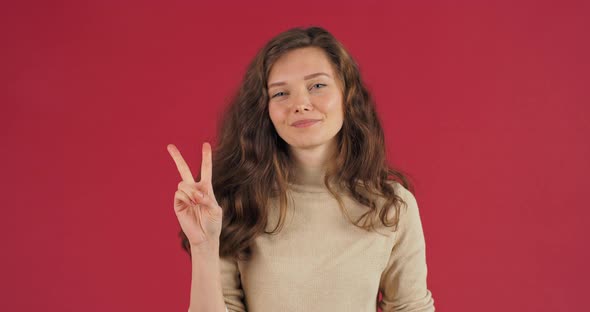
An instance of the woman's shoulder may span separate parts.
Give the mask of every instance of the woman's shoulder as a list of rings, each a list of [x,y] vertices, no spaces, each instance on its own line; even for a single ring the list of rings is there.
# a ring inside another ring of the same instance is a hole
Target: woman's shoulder
[[[386,183],[392,186],[395,194],[396,195],[400,197],[405,201],[406,199],[411,200],[415,200],[415,199],[413,194],[408,187],[406,187],[400,182],[396,180],[387,180]]]
[[[401,220],[405,218],[404,215],[407,215],[408,211],[417,209],[417,205],[416,200],[410,189],[406,187],[400,182],[396,180],[386,180],[386,183],[393,188],[393,195],[386,195],[380,196],[377,200],[379,209],[385,209],[387,205],[383,205],[389,202],[393,202],[394,206],[388,207],[387,216],[387,220],[396,220],[399,213],[399,219]],[[399,207],[399,209],[395,209],[394,205]]]

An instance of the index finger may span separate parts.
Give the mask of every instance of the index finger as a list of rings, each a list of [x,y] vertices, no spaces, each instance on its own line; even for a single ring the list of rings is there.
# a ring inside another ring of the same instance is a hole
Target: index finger
[[[173,159],[181,176],[182,180],[186,182],[195,183],[194,179],[189,167],[185,161],[180,153],[180,152],[173,144],[169,144],[167,147],[168,152],[169,152]]]
[[[211,147],[209,143],[205,142],[202,147],[202,154],[201,177],[201,182],[205,183],[205,185],[211,186],[212,182],[212,158]]]

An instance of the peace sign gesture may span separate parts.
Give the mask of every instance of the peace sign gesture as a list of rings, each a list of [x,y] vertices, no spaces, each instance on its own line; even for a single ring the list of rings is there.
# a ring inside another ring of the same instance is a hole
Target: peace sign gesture
[[[178,185],[178,189],[175,193],[174,200],[174,209],[181,227],[190,242],[191,247],[212,244],[217,244],[218,247],[222,224],[222,210],[215,198],[212,185],[212,164],[211,147],[209,143],[205,142],[202,147],[201,181],[195,182],[190,169],[177,148],[173,144],[169,144],[167,148],[174,161],[181,176],[182,180]]]

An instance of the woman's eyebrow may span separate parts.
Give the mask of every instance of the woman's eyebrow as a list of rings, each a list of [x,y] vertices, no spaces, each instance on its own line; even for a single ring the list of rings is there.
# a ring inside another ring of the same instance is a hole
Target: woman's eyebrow
[[[332,78],[329,74],[322,72],[317,72],[319,73],[315,73],[304,76],[304,80],[308,80],[316,77],[322,75]],[[268,88],[270,88],[274,86],[277,86],[286,85],[286,82],[275,82],[268,85]]]
[[[324,75],[331,78],[332,77],[328,74],[323,72],[320,72],[312,74],[305,76],[304,75],[304,80],[308,80],[321,75]]]

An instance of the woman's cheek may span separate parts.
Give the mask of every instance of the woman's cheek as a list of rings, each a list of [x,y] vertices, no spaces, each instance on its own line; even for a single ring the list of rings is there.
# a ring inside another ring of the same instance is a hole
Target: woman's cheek
[[[272,107],[270,111],[270,116],[273,123],[278,126],[279,125],[283,125],[285,122],[286,115],[284,109],[274,106],[276,107]]]

